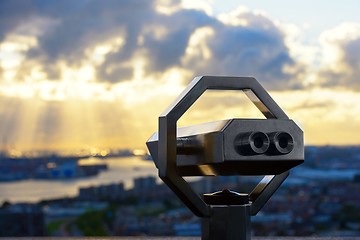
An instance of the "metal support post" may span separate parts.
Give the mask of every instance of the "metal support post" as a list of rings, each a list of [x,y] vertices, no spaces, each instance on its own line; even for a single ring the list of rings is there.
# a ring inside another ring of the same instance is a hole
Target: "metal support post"
[[[251,240],[251,222],[250,218],[251,214],[251,205],[249,202],[249,198],[248,194],[241,194],[228,190],[225,190],[211,194],[204,194],[204,199],[210,206],[210,216],[202,218],[202,240]]]

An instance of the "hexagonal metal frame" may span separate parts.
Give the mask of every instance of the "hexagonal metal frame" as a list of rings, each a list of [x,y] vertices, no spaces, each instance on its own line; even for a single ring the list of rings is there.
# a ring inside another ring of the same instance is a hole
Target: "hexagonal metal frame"
[[[186,181],[177,173],[176,156],[177,122],[180,118],[196,101],[206,90],[240,90],[244,92],[266,118],[285,119],[289,119],[282,109],[276,103],[255,78],[249,77],[208,76],[201,76],[195,78],[179,96],[159,117],[159,142],[158,146],[159,176],[171,189],[187,206],[194,214],[200,217],[206,217],[210,216],[210,208],[192,189]],[[251,210],[252,216],[256,214],[286,178],[288,175],[288,171],[281,174],[273,176],[265,176],[261,182],[257,185],[250,195],[252,202]]]

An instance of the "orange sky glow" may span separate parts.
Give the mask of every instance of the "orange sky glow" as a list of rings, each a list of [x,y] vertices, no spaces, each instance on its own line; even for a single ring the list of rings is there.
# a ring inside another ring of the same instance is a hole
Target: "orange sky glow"
[[[14,9],[8,15],[0,16],[0,22],[7,22],[6,26],[0,25],[0,149],[17,154],[41,150],[75,152],[128,148],[133,149],[145,149],[145,142],[157,128],[157,117],[177,96],[194,77],[204,75],[253,76],[266,88],[291,119],[295,120],[305,132],[305,144],[310,145],[360,145],[360,23],[346,19],[331,28],[322,30],[314,41],[307,41],[306,34],[308,26],[279,20],[264,9],[257,10],[241,6],[228,12],[217,13],[210,1],[200,1],[196,4],[191,1],[122,1],[118,3],[102,2],[97,3],[62,1],[44,6],[36,0],[27,2],[22,9],[13,8],[11,3],[5,3],[4,8]],[[259,118],[263,117],[242,93],[226,92],[207,92],[180,121],[178,125],[187,125],[207,121],[238,117]]]

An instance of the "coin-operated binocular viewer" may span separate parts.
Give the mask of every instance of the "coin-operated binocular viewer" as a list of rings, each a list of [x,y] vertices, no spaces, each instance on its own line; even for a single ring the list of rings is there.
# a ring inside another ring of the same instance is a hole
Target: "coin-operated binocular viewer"
[[[159,176],[186,205],[193,213],[202,218],[202,239],[249,240],[251,235],[250,216],[256,215],[289,174],[289,170],[304,161],[303,132],[283,111],[274,101],[256,79],[249,77],[232,77],[205,76],[195,78],[177,99],[159,116],[159,131],[153,134],[146,144],[159,171]],[[236,90],[243,91],[267,119],[230,119],[177,128],[177,121],[205,91],[214,90]],[[205,194],[201,197],[193,191],[182,176],[228,176],[231,175],[266,175],[251,193],[238,193],[228,190]]]

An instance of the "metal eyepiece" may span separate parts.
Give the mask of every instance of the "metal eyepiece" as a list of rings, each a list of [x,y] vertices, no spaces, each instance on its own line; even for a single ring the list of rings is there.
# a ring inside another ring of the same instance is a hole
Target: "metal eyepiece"
[[[261,132],[249,132],[241,134],[235,139],[235,148],[240,154],[245,155],[256,155],[265,153],[268,149],[270,145],[270,141],[268,137],[265,133]]]
[[[274,132],[269,134],[271,144],[270,145],[269,151],[273,154],[276,154],[281,155],[290,153],[293,150],[294,146],[294,142],[293,138],[289,133],[283,132]]]

